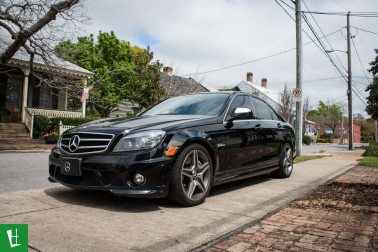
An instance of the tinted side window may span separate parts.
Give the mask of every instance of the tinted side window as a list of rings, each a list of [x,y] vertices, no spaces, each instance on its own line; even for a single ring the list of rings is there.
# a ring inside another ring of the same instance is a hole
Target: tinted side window
[[[280,121],[280,120],[277,115],[271,107],[269,107],[269,109],[271,113],[273,120],[275,120]]]
[[[229,111],[228,109],[227,119],[231,116],[232,112],[237,108],[248,108],[252,111],[253,111],[251,102],[248,96],[242,95],[240,95],[235,97],[231,105],[230,106]],[[254,118],[253,114],[251,117],[252,118]]]
[[[252,98],[253,104],[254,105],[257,119],[265,119],[272,120],[272,117],[269,106],[264,102],[261,100],[254,98]]]

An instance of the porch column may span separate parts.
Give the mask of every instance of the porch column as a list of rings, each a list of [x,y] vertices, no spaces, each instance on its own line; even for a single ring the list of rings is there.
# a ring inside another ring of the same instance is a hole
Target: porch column
[[[82,96],[82,112],[83,118],[85,117],[86,113],[86,100],[84,96],[87,86],[87,78],[83,79],[82,80],[84,84]]]
[[[25,121],[25,116],[27,104],[28,96],[28,89],[29,75],[30,71],[29,68],[25,68],[24,70],[23,68],[24,75],[23,92],[22,104],[21,113],[21,122],[24,123]]]

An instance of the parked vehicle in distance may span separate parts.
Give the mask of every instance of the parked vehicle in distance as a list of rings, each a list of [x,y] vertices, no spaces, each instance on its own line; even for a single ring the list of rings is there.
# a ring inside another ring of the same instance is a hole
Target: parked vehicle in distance
[[[202,203],[208,195],[212,186],[249,177],[271,172],[274,177],[287,178],[292,174],[295,151],[295,136],[293,128],[271,107],[264,101],[256,96],[241,92],[218,92],[216,93],[201,93],[169,98],[148,109],[133,119],[117,121],[107,119],[82,125],[63,133],[56,148],[52,149],[49,159],[49,180],[74,188],[101,190],[109,191],[115,195],[135,197],[165,197],[178,204],[186,206],[194,206]]]

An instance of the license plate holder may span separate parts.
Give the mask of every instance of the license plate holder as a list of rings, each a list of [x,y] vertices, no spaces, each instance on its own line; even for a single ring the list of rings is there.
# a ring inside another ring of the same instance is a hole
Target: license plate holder
[[[82,175],[81,166],[81,159],[77,158],[62,158],[60,173],[64,175],[75,176],[80,176]]]

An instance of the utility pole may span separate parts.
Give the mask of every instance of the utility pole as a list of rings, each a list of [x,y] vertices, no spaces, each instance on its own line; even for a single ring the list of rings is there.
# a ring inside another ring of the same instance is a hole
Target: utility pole
[[[348,65],[348,93],[347,91],[348,97],[348,107],[349,127],[349,150],[353,150],[353,123],[352,104],[352,83],[351,64],[351,52],[350,41],[351,37],[350,32],[350,13],[348,10],[347,19],[347,45]]]
[[[301,4],[301,0],[295,0],[296,18],[296,89],[302,89],[302,21]],[[300,157],[302,156],[302,121],[303,111],[302,98],[303,90],[302,92],[300,102],[296,102],[296,123],[295,127],[296,133],[296,140],[297,156]]]

